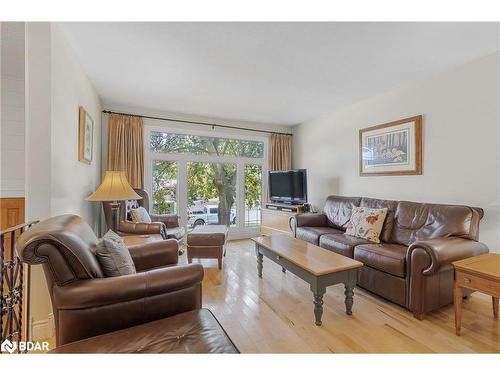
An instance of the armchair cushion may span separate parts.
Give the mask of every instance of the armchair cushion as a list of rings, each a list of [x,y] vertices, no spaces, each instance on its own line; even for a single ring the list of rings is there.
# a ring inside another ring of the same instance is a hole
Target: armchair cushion
[[[100,264],[104,274],[107,277],[113,277],[127,275],[136,273],[136,270],[130,254],[121,237],[119,236],[111,230],[110,230],[97,242],[95,254]]]
[[[164,266],[173,265],[178,264],[178,241],[171,239],[140,245],[132,246],[128,248],[133,261],[138,272]]]
[[[204,274],[202,265],[197,264],[166,268],[161,268],[124,276],[78,281],[61,287],[57,286],[54,289],[54,298],[59,310],[86,309],[136,300],[163,294],[167,294],[190,287],[201,282]]]

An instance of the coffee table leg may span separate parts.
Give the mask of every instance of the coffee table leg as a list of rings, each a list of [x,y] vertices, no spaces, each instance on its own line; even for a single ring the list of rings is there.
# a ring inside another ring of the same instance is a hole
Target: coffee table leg
[[[456,285],[455,284],[454,291],[454,301],[455,319],[455,323],[456,335],[460,337],[461,325],[461,321],[462,299],[462,288]]]
[[[321,294],[314,294],[314,307],[315,323],[318,327],[322,325],[322,321],[323,307],[323,293],[319,293]]]
[[[263,256],[257,249],[257,263],[258,277],[261,278],[262,278],[263,262]]]
[[[352,308],[354,300],[353,301],[354,291],[354,287],[347,284],[345,284],[345,293],[344,291],[345,296],[345,300],[346,314],[348,315],[352,315]]]

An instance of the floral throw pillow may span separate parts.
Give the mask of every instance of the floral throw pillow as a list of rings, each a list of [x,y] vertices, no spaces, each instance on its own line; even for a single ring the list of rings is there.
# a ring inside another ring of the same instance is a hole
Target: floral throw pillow
[[[388,208],[377,209],[364,207],[354,207],[353,209],[351,218],[347,225],[346,234],[357,237],[366,239],[372,242],[380,243],[379,237],[384,223]]]

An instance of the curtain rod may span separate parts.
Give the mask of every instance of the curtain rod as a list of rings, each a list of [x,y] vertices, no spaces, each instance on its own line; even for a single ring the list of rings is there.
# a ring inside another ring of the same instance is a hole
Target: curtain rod
[[[240,130],[255,132],[271,134],[287,135],[292,136],[294,134],[290,133],[277,132],[262,130],[226,125],[220,125],[222,124],[204,122],[184,120],[178,119],[159,117],[143,115],[117,112],[106,110],[102,110],[102,113],[109,114],[114,114],[128,116],[146,118],[156,120],[168,121],[185,123],[190,124],[194,124],[207,126],[224,128]]]

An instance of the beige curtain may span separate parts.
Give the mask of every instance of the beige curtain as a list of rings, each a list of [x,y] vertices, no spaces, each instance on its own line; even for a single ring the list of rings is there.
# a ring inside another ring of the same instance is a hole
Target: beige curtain
[[[118,171],[124,171],[132,188],[144,188],[144,158],[143,119],[139,117],[110,114],[108,124],[107,170]]]
[[[269,164],[269,171],[280,170],[286,170],[291,169],[292,159],[291,145],[292,141],[292,136],[284,134],[272,134],[271,137],[270,147]]]

